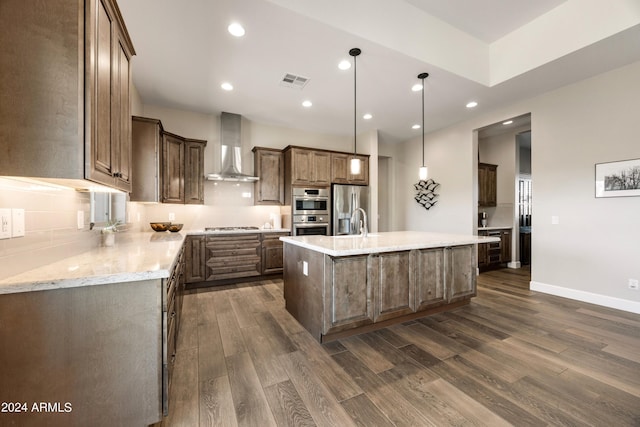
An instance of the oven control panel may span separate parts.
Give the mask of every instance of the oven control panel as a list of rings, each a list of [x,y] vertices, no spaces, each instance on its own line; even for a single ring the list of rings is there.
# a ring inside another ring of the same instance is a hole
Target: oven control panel
[[[317,224],[324,223],[322,224],[329,223],[329,217],[326,215],[294,215],[293,219],[293,223],[315,223]]]

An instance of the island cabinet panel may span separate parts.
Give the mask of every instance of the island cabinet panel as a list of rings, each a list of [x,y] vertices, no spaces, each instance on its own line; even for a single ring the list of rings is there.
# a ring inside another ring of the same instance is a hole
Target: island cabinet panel
[[[291,245],[284,245],[284,269],[283,273],[285,306],[287,310],[316,340],[321,341],[323,333],[323,323],[325,303],[324,291],[325,271],[325,255],[315,251]]]
[[[462,246],[449,247],[445,249],[445,274],[447,294],[447,299],[449,303],[465,299],[476,296],[476,278],[475,269],[468,267],[476,265],[476,250],[475,245],[466,245]]]
[[[424,249],[411,251],[412,268],[411,269],[412,277],[411,281],[414,285],[415,293],[415,311],[420,311],[448,303],[447,299],[445,283],[445,251],[441,248],[434,249]]]
[[[373,323],[374,319],[372,302],[373,292],[371,278],[368,273],[368,256],[359,256],[342,257],[334,258],[326,255],[325,264],[325,293],[324,297],[325,305],[325,320],[323,333],[326,334]]]
[[[368,269],[368,281],[372,284],[374,295],[374,321],[376,322],[412,313],[414,305],[414,292],[410,278],[410,251],[393,252],[374,254],[370,255]]]
[[[245,277],[257,276],[261,274],[261,242],[260,235],[256,233],[240,234],[206,236],[206,255],[207,281]]]

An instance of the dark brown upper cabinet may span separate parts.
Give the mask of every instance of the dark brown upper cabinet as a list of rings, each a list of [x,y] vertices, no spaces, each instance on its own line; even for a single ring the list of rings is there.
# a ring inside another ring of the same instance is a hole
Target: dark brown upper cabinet
[[[112,0],[50,0],[46,2],[46,11],[41,7],[27,7],[22,0],[2,0],[0,43],[3,47],[0,64],[2,102],[0,102],[0,172],[6,176],[21,176],[48,179],[63,179],[75,187],[89,187],[84,179],[129,192],[132,184],[130,97],[131,72],[130,61],[135,52],[116,2]]]

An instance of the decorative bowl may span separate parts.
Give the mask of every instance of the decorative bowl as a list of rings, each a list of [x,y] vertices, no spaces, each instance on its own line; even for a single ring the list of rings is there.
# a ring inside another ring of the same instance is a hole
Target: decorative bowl
[[[151,222],[150,225],[153,230],[159,232],[163,232],[168,230],[171,223],[169,222]]]
[[[172,232],[176,232],[180,231],[183,227],[183,224],[170,224],[168,228],[169,231]]]

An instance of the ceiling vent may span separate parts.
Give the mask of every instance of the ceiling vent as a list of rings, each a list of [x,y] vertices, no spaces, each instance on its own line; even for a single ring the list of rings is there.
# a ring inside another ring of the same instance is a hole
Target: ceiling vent
[[[309,81],[309,78],[292,74],[290,73],[286,73],[279,84],[282,86],[298,89],[303,89]]]

